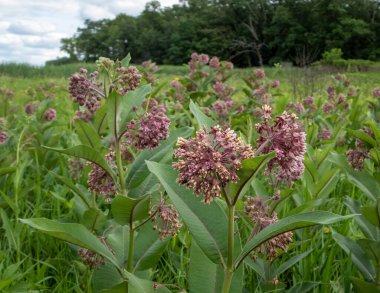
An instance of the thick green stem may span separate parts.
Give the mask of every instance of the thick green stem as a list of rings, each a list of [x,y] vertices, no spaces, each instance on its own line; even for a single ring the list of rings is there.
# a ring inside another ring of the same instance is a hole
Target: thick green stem
[[[227,260],[227,264],[224,273],[224,277],[223,288],[222,292],[224,293],[228,293],[230,288],[234,272],[233,266],[233,262],[234,240],[234,205],[228,205],[228,245]]]
[[[115,144],[115,153],[116,157],[117,165],[119,176],[120,187],[123,194],[126,194],[126,192],[124,180],[124,172],[122,164],[121,154],[120,147],[120,142],[117,138]]]
[[[128,272],[132,272],[133,270],[133,265],[134,247],[134,230],[132,226],[133,225],[130,225],[129,242],[128,260],[127,266],[127,270]]]

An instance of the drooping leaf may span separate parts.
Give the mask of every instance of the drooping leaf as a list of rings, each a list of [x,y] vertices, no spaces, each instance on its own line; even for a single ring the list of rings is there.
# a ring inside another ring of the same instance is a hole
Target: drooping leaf
[[[334,214],[329,212],[321,211],[310,212],[291,216],[282,219],[272,224],[261,231],[254,237],[243,247],[243,251],[235,261],[235,267],[238,267],[247,255],[256,248],[260,245],[272,238],[283,233],[294,230],[298,229],[312,226],[317,225],[326,225],[331,224],[347,219],[351,218],[355,215],[342,216]]]
[[[21,222],[30,226],[46,234],[54,237],[88,249],[93,251],[103,256],[116,266],[118,265],[116,260],[114,256],[106,246],[100,242],[100,240],[87,229],[83,225],[75,223],[62,223],[51,220],[44,218],[36,218],[32,219],[20,219]]]
[[[66,149],[59,149],[43,146],[46,149],[72,156],[84,159],[91,162],[95,163],[102,168],[115,179],[116,177],[114,172],[107,163],[103,156],[97,151],[87,146],[83,145],[79,145]]]
[[[215,202],[208,204],[202,203],[200,198],[196,196],[188,189],[175,182],[179,174],[169,166],[153,162],[147,162],[148,167],[151,172],[156,175],[163,186],[185,222],[202,251],[215,263],[221,263],[222,259],[226,256],[227,250],[227,216],[220,206]]]

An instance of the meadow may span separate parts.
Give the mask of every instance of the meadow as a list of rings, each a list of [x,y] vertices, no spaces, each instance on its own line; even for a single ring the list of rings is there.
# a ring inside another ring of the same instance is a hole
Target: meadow
[[[6,292],[256,292],[380,292],[380,75],[376,66],[364,72],[345,72],[321,66],[301,68],[278,64],[274,67],[238,69],[229,62],[194,53],[185,66],[157,66],[152,62],[131,66],[129,56],[119,62],[101,58],[94,64],[88,63],[40,67],[12,64],[0,64],[0,249],[0,292]]]

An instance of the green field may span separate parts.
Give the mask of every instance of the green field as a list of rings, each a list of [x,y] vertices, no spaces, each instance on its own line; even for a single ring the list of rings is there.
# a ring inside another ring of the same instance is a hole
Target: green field
[[[78,107],[68,90],[71,75],[84,66],[91,72],[96,69],[96,64],[79,64],[39,67],[3,63],[0,67],[0,130],[8,136],[0,146],[0,215],[1,219],[0,266],[0,292],[126,292],[150,292],[222,292],[222,281],[226,279],[230,258],[229,252],[231,239],[221,227],[227,226],[228,205],[220,197],[209,204],[200,205],[203,195],[195,197],[190,189],[183,189],[170,174],[175,174],[171,167],[177,136],[195,137],[195,131],[216,124],[230,127],[257,152],[260,135],[254,125],[263,121],[258,111],[267,103],[272,109],[272,121],[285,110],[296,113],[306,135],[307,147],[303,162],[305,169],[301,176],[290,183],[279,180],[278,169],[269,174],[264,170],[277,149],[262,150],[263,168],[257,167],[244,190],[245,194],[236,203],[233,220],[235,249],[233,260],[241,251],[239,246],[260,235],[243,208],[248,196],[261,196],[280,219],[321,211],[342,215],[357,215],[330,222],[317,217],[303,227],[301,218],[293,226],[273,232],[272,237],[297,228],[285,250],[277,247],[276,256],[270,259],[264,244],[264,252],[252,251],[234,275],[230,292],[379,292],[380,288],[380,124],[380,103],[373,90],[380,87],[380,75],[376,67],[366,72],[340,72],[346,76],[335,77],[338,72],[322,67],[299,68],[283,66],[264,68],[266,77],[259,77],[255,68],[224,70],[220,82],[233,89],[222,98],[215,89],[217,71],[206,65],[199,65],[191,77],[187,66],[160,66],[155,74],[140,65],[140,71],[156,78],[151,88],[145,78],[135,90],[128,90],[124,98],[109,90],[106,99],[100,98],[100,107],[89,121],[77,122],[74,117]],[[151,150],[138,148],[133,142],[124,148],[124,157],[120,155],[112,121],[118,121],[121,130],[132,117],[137,121],[151,110],[149,104],[152,99],[167,107],[166,115],[170,120],[169,137]],[[175,236],[160,240],[157,232],[152,230],[150,218],[161,197],[178,209],[182,227]],[[108,199],[88,186],[89,172],[104,162],[115,174],[113,183],[116,190]],[[105,263],[92,268],[79,256],[80,247],[99,252],[95,261],[106,257]],[[220,246],[226,264],[214,263],[212,247],[206,248],[212,236],[223,242]],[[50,149],[68,149],[78,145],[86,145],[83,150],[70,153],[83,159],[69,162],[70,156]],[[362,160],[353,168],[346,155],[349,150],[355,150]],[[214,105],[218,101],[229,102],[231,97],[234,105],[221,114]],[[134,200],[144,202],[133,220]],[[56,109],[56,117],[47,122],[46,110]],[[117,156],[109,161],[103,159],[111,148]],[[146,165],[145,160],[163,164],[155,171],[152,165]],[[129,260],[131,236],[134,240],[133,260]],[[99,125],[100,113],[104,109],[106,125]],[[113,98],[121,109],[112,111],[110,104]],[[33,111],[28,115],[24,109],[28,103],[33,103]],[[304,99],[313,96],[313,109]],[[171,83],[177,79],[181,84],[177,90]],[[335,88],[329,98],[327,91],[329,85]],[[243,165],[244,172],[253,172],[251,167]],[[273,79],[281,82],[279,87],[272,86]],[[95,236],[104,237],[106,244],[97,240]],[[111,77],[100,70],[100,77]],[[104,85],[92,84],[100,91]],[[253,94],[264,88],[265,94]],[[119,264],[118,269],[112,263],[112,258]],[[207,71],[208,76],[195,75]],[[72,223],[71,229],[62,223]],[[85,159],[92,161],[92,165],[85,163]],[[100,256],[102,249],[109,251]],[[272,199],[278,193],[280,199]]]

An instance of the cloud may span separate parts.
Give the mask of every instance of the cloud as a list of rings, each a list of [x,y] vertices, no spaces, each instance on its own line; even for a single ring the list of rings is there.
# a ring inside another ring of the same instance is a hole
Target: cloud
[[[105,18],[112,18],[121,13],[137,16],[144,8],[145,4],[151,0],[67,0],[63,1],[29,0],[0,0],[1,13],[0,28],[0,62],[26,62],[38,65],[42,65],[48,60],[55,59],[66,55],[60,49],[60,39],[70,37],[76,32],[77,28],[83,26],[85,19],[97,20]],[[162,6],[170,6],[179,2],[179,0],[160,0]]]

